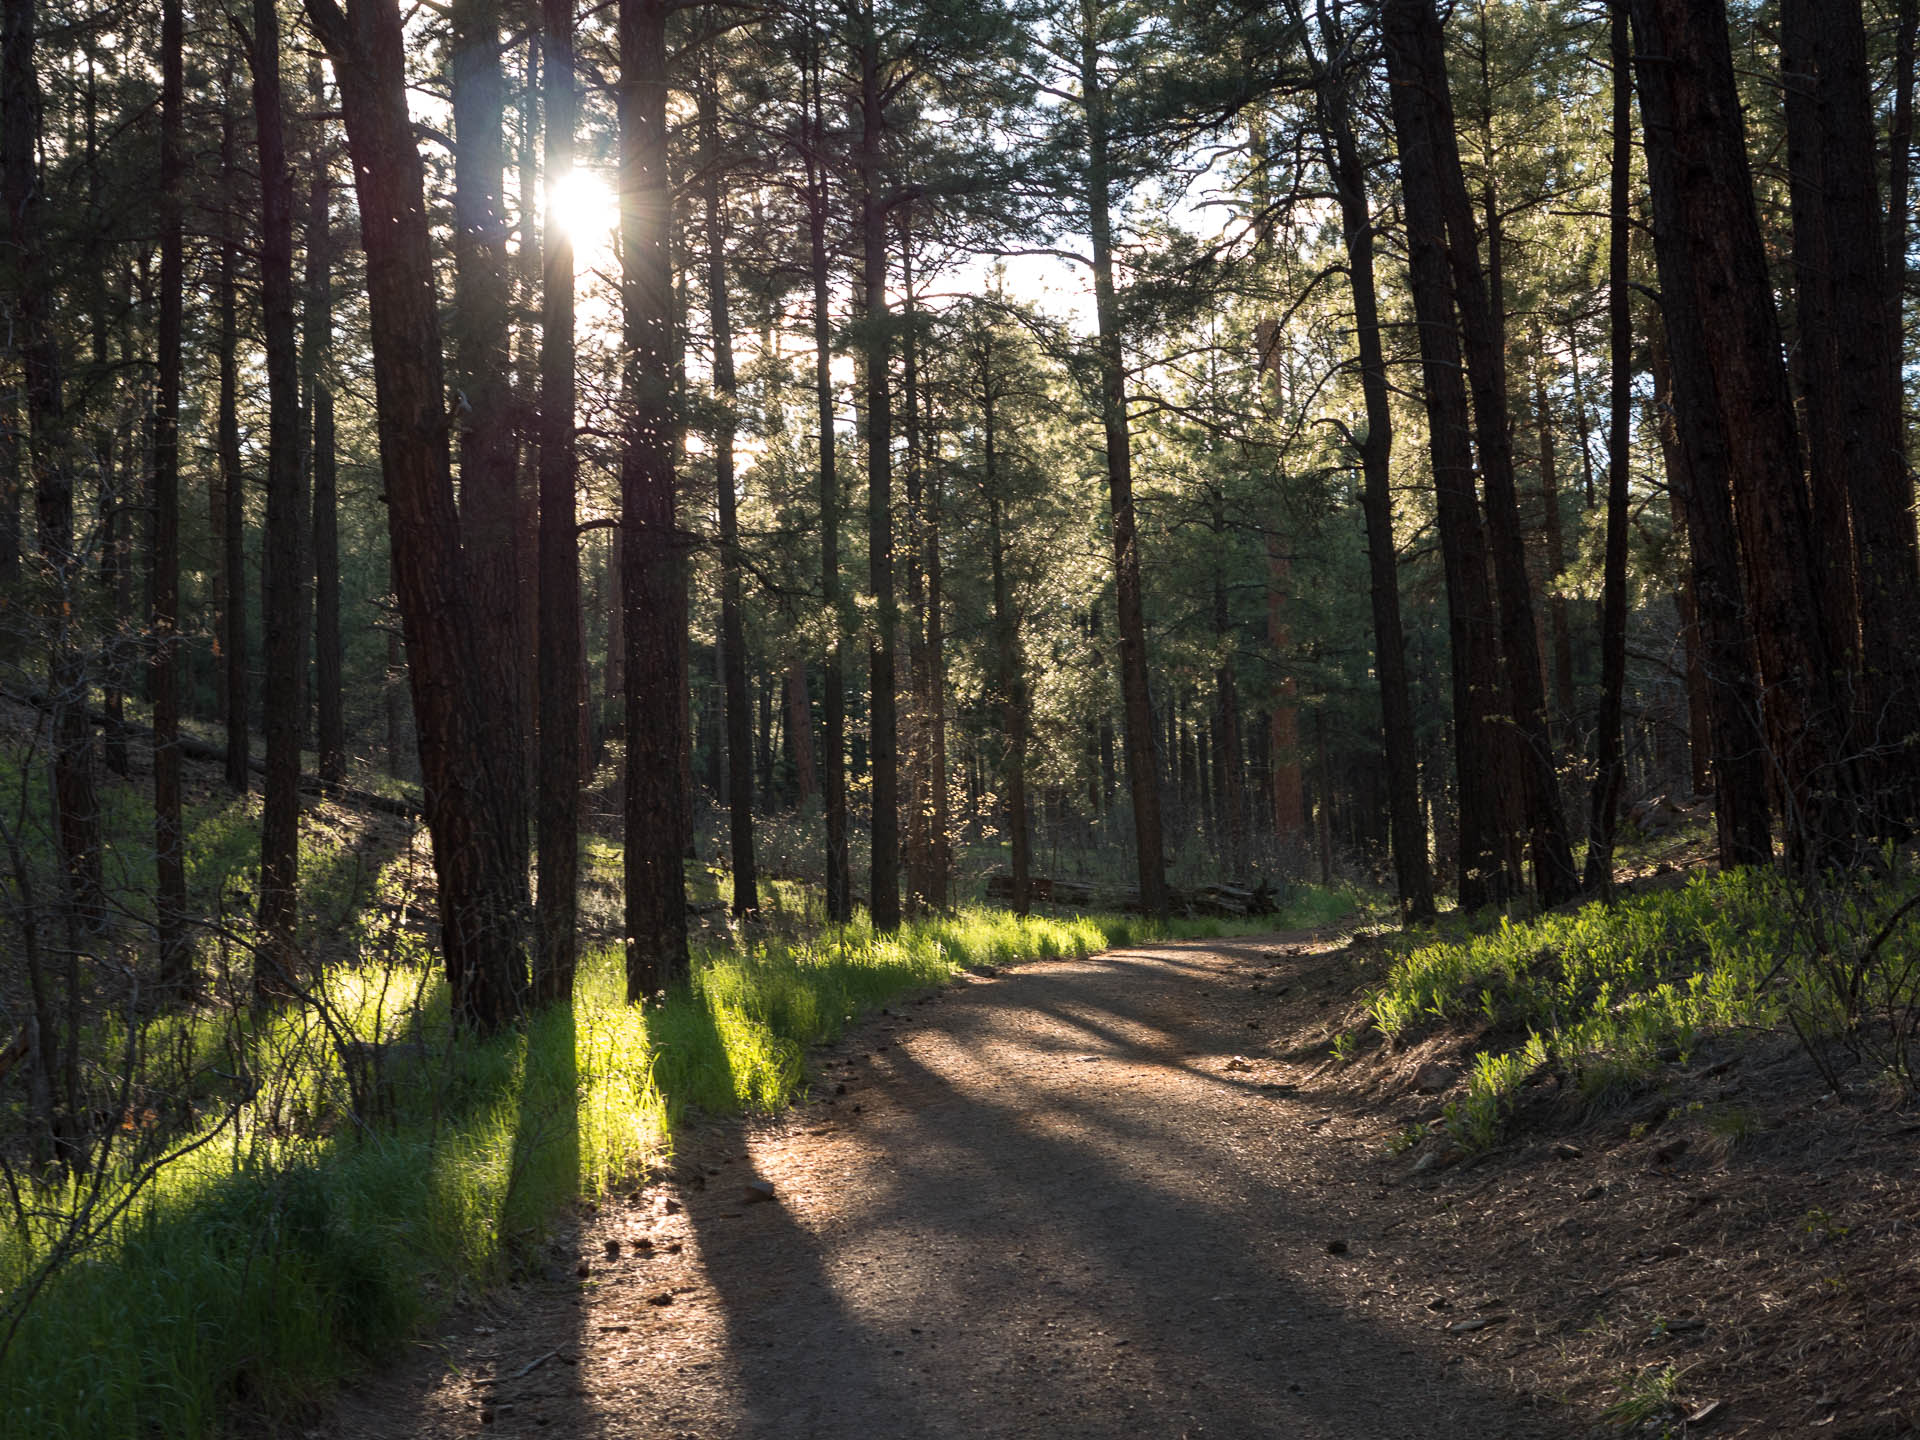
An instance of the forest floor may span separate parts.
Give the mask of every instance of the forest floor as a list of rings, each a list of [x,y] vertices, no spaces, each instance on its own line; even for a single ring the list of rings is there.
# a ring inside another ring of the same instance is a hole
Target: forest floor
[[[1169,943],[973,975],[874,1016],[811,1058],[813,1100],[782,1115],[690,1127],[670,1171],[568,1222],[539,1272],[453,1313],[407,1358],[355,1390],[303,1433],[346,1440],[534,1434],[685,1437],[1107,1436],[1542,1437],[1593,1433],[1868,1436],[1905,1434],[1920,1403],[1920,1293],[1913,1240],[1920,1217],[1912,1114],[1870,1106],[1826,1108],[1799,1052],[1773,1040],[1688,1072],[1621,1112],[1532,1122],[1491,1153],[1436,1167],[1395,1141],[1436,1118],[1439,1044],[1335,1064],[1327,1056],[1377,958],[1365,939],[1305,932],[1240,940]],[[1752,1128],[1734,1141],[1706,1133],[1697,1095],[1743,1097]]]

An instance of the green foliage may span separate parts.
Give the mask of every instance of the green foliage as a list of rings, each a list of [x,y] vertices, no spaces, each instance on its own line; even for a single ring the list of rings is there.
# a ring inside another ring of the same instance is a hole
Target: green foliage
[[[1621,1430],[1628,1431],[1669,1416],[1678,1409],[1678,1393],[1682,1373],[1671,1364],[1648,1366],[1624,1386],[1621,1398],[1603,1412],[1603,1418]]]
[[[1516,922],[1504,918],[1486,934],[1456,934],[1405,949],[1366,1004],[1385,1035],[1411,1037],[1441,1023],[1483,1023],[1492,1048],[1477,1058],[1468,1096],[1449,1117],[1456,1137],[1469,1146],[1492,1144],[1507,1100],[1524,1076],[1549,1063],[1571,1076],[1590,1103],[1614,1101],[1644,1086],[1662,1059],[1687,1061],[1707,1035],[1793,1023],[1811,1044],[1859,1035],[1868,1017],[1837,977],[1857,971],[1864,941],[1827,937],[1872,935],[1905,892],[1900,884],[1853,892],[1842,924],[1834,921],[1835,895],[1806,893],[1767,871],[1697,877],[1683,888]],[[1914,1003],[1911,932],[1895,927],[1878,955],[1876,1003],[1886,1013]]]

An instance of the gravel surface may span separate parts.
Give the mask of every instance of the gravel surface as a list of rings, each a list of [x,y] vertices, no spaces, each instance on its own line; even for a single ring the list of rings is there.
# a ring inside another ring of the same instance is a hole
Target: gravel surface
[[[704,1127],[684,1137],[671,1175],[583,1217],[552,1245],[546,1272],[454,1316],[428,1346],[342,1399],[321,1433],[349,1440],[466,1435],[849,1437],[1255,1436],[1489,1440],[1579,1432],[1504,1365],[1508,1305],[1494,1296],[1422,1304],[1419,1257],[1395,1249],[1401,1206],[1356,1118],[1302,1087],[1323,1060],[1299,1039],[1343,990],[1325,971],[1333,944],[1305,934],[1154,946],[979,975],[871,1019],[813,1059],[813,1101],[779,1117]]]

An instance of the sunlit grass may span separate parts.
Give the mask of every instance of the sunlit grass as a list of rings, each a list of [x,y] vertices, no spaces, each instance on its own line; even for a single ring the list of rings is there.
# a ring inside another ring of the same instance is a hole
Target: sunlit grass
[[[1345,899],[1301,891],[1299,912],[1250,922],[1187,920],[1155,924],[1132,917],[1019,918],[1003,910],[969,909],[877,937],[866,922],[784,936],[779,928],[697,948],[692,981],[645,1011],[627,1005],[619,954],[607,949],[584,956],[572,1006],[533,1017],[516,1033],[480,1042],[449,1027],[444,981],[404,922],[404,857],[384,873],[354,931],[366,964],[330,968],[309,1006],[155,1019],[144,1039],[150,1052],[176,1057],[203,1120],[174,1139],[208,1142],[162,1169],[83,1259],[59,1272],[33,1308],[0,1370],[0,1413],[23,1432],[45,1437],[198,1436],[214,1432],[232,1407],[279,1418],[390,1347],[450,1298],[499,1281],[531,1256],[564,1206],[630,1182],[670,1149],[675,1129],[689,1113],[779,1109],[806,1086],[806,1051],[893,996],[947,981],[964,967],[1088,955],[1113,945],[1280,928],[1348,907]],[[245,806],[214,809],[196,828],[196,872],[210,888],[246,880]],[[32,1272],[58,1233],[30,1207],[0,1230],[0,1289],[11,1290]],[[770,885],[767,908],[794,920],[815,904],[802,886]],[[41,1209],[58,1214],[66,1197],[50,1193]]]
[[[1773,872],[1757,869],[1698,876],[1681,888],[1516,921],[1505,919],[1477,933],[1465,917],[1444,920],[1442,938],[1405,944],[1384,981],[1366,995],[1367,1010],[1387,1037],[1410,1039],[1443,1024],[1481,1025],[1487,1050],[1474,1061],[1465,1098],[1452,1111],[1455,1137],[1476,1149],[1492,1143],[1523,1082],[1550,1067],[1567,1077],[1590,1104],[1617,1101],[1643,1089],[1668,1057],[1687,1062],[1708,1038],[1772,1031],[1791,1019],[1808,1038],[1840,1033],[1852,1023],[1835,996],[1836,953],[1878,928],[1880,915],[1891,914],[1907,890],[1893,883],[1840,903],[1841,891],[1810,897]],[[1905,989],[1882,998],[1882,1009],[1914,1004],[1914,969],[1903,967]],[[1889,953],[1907,953],[1915,935],[1912,923],[1890,934]],[[1825,941],[1817,935],[1814,916],[1822,906],[1830,910]],[[1880,972],[1868,971],[1868,983],[1883,984]]]

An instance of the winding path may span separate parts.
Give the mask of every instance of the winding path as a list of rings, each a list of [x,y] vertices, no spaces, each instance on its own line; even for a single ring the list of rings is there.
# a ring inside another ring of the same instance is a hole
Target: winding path
[[[1554,1436],[1566,1432],[1550,1406],[1506,1387],[1495,1335],[1453,1335],[1422,1305],[1416,1267],[1393,1249],[1396,1207],[1355,1148],[1376,1131],[1295,1087],[1316,1061],[1288,1064],[1289,1040],[1339,995],[1327,945],[1301,934],[1128,950],[982,975],[870,1021],[818,1058],[815,1102],[779,1118],[705,1130],[685,1143],[674,1180],[605,1207],[557,1246],[548,1275],[463,1318],[429,1361],[401,1368],[344,1401],[330,1430],[343,1437],[499,1435],[766,1437],[1386,1437],[1391,1440]]]

